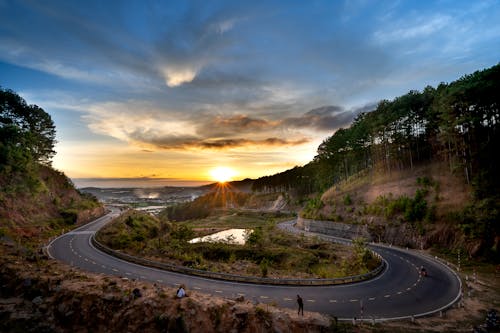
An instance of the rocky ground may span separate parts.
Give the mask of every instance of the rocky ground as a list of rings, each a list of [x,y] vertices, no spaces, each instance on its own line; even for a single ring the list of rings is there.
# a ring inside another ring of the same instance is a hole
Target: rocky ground
[[[471,276],[464,286],[465,296],[462,306],[448,311],[442,317],[438,316],[416,320],[373,324],[369,323],[335,323],[331,317],[306,311],[304,316],[298,316],[294,310],[277,308],[270,304],[256,304],[244,299],[226,299],[188,290],[189,298],[175,299],[175,289],[144,282],[86,273],[38,255],[26,258],[13,247],[1,247],[0,272],[0,332],[471,332],[473,326],[483,323],[486,310],[491,307],[498,306],[499,274],[494,271],[486,272],[474,281]]]

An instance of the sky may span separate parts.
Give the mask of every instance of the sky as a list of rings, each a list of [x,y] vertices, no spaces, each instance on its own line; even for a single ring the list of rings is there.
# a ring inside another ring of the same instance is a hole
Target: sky
[[[433,1],[371,1],[367,0],[325,1],[67,1],[0,0],[0,86],[17,91],[30,104],[38,105],[51,115],[57,130],[57,142],[53,166],[73,178],[136,178],[178,182],[183,180],[202,181],[213,180],[213,168],[222,167],[236,180],[274,174],[311,161],[319,144],[339,128],[348,126],[357,114],[372,110],[381,99],[392,99],[409,91],[452,81],[464,75],[497,64],[500,59],[500,1],[441,0]]]

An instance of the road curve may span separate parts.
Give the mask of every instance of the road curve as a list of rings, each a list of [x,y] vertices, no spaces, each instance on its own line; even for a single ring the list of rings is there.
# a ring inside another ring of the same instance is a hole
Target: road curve
[[[448,308],[460,298],[461,283],[457,275],[451,269],[430,257],[422,256],[413,251],[409,251],[398,248],[378,245],[369,246],[383,257],[387,264],[386,270],[374,279],[351,284],[328,286],[285,286],[252,284],[215,280],[160,270],[127,262],[104,253],[94,247],[90,241],[92,235],[104,225],[120,214],[119,210],[113,208],[110,213],[92,222],[63,235],[52,241],[47,248],[50,257],[84,270],[151,282],[174,287],[182,283],[186,285],[187,289],[222,297],[233,298],[241,296],[256,302],[265,303],[296,309],[296,295],[300,294],[304,300],[305,311],[315,311],[335,316],[342,320],[355,318],[374,321],[424,316]],[[423,279],[419,274],[419,269],[422,265],[426,267],[429,275]],[[292,231],[292,224],[288,223],[284,228]]]

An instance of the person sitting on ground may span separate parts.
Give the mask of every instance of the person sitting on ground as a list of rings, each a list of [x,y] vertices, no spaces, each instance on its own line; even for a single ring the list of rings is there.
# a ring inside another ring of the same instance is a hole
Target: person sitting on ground
[[[180,286],[177,291],[176,294],[177,298],[182,298],[187,296],[185,291],[184,289],[184,285],[180,285]]]

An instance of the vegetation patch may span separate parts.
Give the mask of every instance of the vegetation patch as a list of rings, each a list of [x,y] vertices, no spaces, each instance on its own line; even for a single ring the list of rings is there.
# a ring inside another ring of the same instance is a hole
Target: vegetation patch
[[[371,253],[367,250],[361,256],[358,248],[335,244],[317,239],[294,236],[277,228],[276,223],[283,220],[283,216],[275,217],[276,213],[244,212],[221,212],[205,219],[180,222],[165,221],[137,211],[128,211],[112,223],[105,227],[98,233],[97,240],[110,247],[134,255],[193,268],[211,271],[251,276],[291,278],[331,278],[364,273],[378,266],[378,260],[371,257]],[[237,245],[227,242],[207,243],[188,243],[191,238],[207,234],[207,230],[229,228],[251,228],[255,230],[247,236],[246,245]]]

